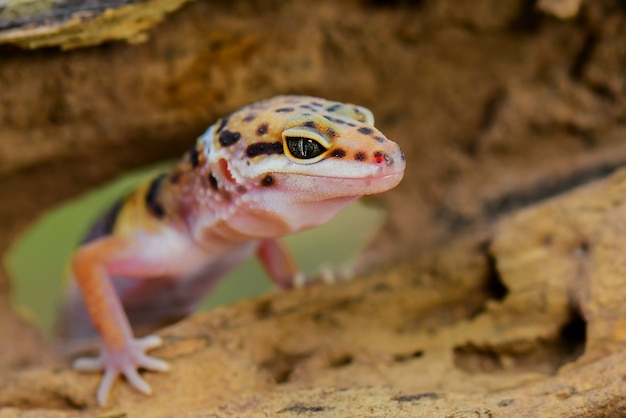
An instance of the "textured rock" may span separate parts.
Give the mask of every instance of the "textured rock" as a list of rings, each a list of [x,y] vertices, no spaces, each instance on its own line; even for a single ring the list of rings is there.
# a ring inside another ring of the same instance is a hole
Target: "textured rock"
[[[149,400],[118,382],[108,412],[149,417],[174,416],[313,416],[328,417],[352,415],[357,416],[455,417],[474,416],[623,416],[626,412],[626,400],[623,396],[626,326],[623,302],[626,291],[626,262],[621,254],[626,245],[626,170],[610,178],[521,212],[498,224],[487,243],[469,239],[344,285],[314,287],[253,300],[199,314],[162,332],[166,345],[154,353],[172,364],[172,373],[147,375],[156,395]],[[55,368],[39,368],[9,376],[0,388],[0,404],[28,409],[48,407],[74,414],[77,407],[93,414],[94,393],[99,377],[74,373],[66,365]]]
[[[154,353],[170,361],[175,369],[168,375],[148,374],[156,395],[149,400],[119,382],[104,413],[138,416],[343,416],[347,415],[404,416],[624,416],[624,281],[623,242],[625,174],[621,173],[561,197],[563,193],[615,172],[626,160],[625,94],[626,18],[618,0],[583,2],[576,18],[562,22],[538,12],[531,1],[319,1],[313,9],[308,2],[240,1],[193,1],[150,30],[147,42],[137,45],[114,43],[62,53],[55,49],[28,51],[0,46],[0,248],[3,252],[32,220],[50,206],[85,191],[127,169],[180,154],[217,117],[254,100],[280,93],[305,93],[364,104],[375,112],[378,127],[403,146],[408,158],[407,176],[398,189],[377,199],[390,209],[387,225],[364,254],[364,260],[400,259],[352,283],[277,294],[200,314],[162,332],[167,345]],[[93,416],[97,377],[72,373],[67,357],[54,356],[55,350],[9,310],[7,272],[0,271],[0,338],[4,341],[0,358],[0,416]]]
[[[53,1],[40,0],[36,1],[6,0],[0,11],[0,44],[7,43],[18,45],[25,48],[58,47],[65,50],[73,48],[95,45],[114,40],[124,40],[134,43],[146,41],[145,31],[160,22],[166,14],[179,8],[186,0],[119,0],[81,1],[77,2],[69,0]]]
[[[538,0],[537,7],[544,12],[548,13],[563,19],[571,18],[577,15],[579,11],[581,6],[582,0]]]

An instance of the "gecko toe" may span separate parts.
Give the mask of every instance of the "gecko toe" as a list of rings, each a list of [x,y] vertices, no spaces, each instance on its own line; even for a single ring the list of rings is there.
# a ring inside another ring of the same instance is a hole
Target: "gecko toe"
[[[105,406],[109,394],[113,384],[118,377],[119,373],[113,369],[107,368],[101,381],[97,391],[97,401],[100,406]]]
[[[90,372],[95,372],[102,371],[104,367],[103,361],[101,357],[90,358],[85,357],[79,358],[75,360],[72,367],[76,370]]]
[[[161,346],[163,343],[162,339],[158,336],[154,335],[150,335],[145,337],[137,339],[134,343],[143,350],[147,351],[157,347]]]
[[[151,371],[166,372],[170,370],[169,364],[162,360],[152,357],[145,355],[140,355],[138,361],[140,366]]]
[[[123,375],[131,386],[147,395],[152,393],[150,386],[139,374],[138,369],[162,372],[169,370],[169,365],[165,361],[149,356],[144,352],[162,344],[162,340],[156,336],[150,336],[139,339],[132,339],[119,349],[112,349],[106,346],[102,347],[100,356],[95,358],[79,358],[74,363],[74,368],[83,371],[105,371],[97,392],[97,399],[100,406],[105,405],[110,391],[118,376]]]
[[[136,368],[132,366],[128,366],[123,370],[123,374],[128,382],[135,388],[141,392],[146,395],[150,395],[152,392],[151,388],[147,382],[140,376]]]

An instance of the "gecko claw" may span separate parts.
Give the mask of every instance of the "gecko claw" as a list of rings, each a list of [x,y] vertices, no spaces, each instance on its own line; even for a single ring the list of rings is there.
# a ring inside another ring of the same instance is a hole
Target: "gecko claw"
[[[133,339],[118,350],[103,347],[99,356],[95,358],[78,358],[73,365],[76,370],[90,372],[105,371],[97,392],[97,399],[100,406],[105,405],[110,391],[115,381],[122,374],[132,387],[149,396],[152,392],[149,385],[137,371],[141,368],[153,371],[164,372],[169,371],[169,365],[165,361],[146,355],[145,351],[158,347],[162,344],[162,340],[156,336],[150,336],[138,339]]]

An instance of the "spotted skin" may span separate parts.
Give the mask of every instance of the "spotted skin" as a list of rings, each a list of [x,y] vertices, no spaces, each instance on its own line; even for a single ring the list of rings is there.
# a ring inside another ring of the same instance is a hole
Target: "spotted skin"
[[[305,96],[281,96],[247,106],[219,120],[200,136],[187,154],[171,170],[148,179],[122,201],[116,203],[94,227],[72,259],[74,284],[66,301],[61,321],[63,334],[72,339],[100,334],[103,344],[99,358],[77,359],[74,366],[80,370],[102,370],[104,374],[97,393],[97,401],[104,405],[113,384],[121,374],[140,392],[150,394],[151,388],[136,370],[140,368],[158,371],[168,370],[168,364],[144,353],[161,343],[157,337],[134,338],[133,329],[151,330],[190,314],[224,274],[245,259],[255,254],[271,279],[282,289],[292,287],[298,272],[291,256],[278,238],[322,224],[359,196],[383,192],[396,186],[403,177],[405,162],[400,148],[375,128],[372,113],[364,107]]]

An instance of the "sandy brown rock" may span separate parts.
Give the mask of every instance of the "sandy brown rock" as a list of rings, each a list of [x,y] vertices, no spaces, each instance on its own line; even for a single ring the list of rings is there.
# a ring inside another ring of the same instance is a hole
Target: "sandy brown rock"
[[[123,40],[133,43],[146,41],[145,31],[159,23],[165,15],[179,8],[186,0],[126,0],[79,2],[38,0],[40,1],[7,0],[0,11],[0,44],[14,44],[26,48],[58,47],[64,50],[94,45],[117,40]]]
[[[581,7],[582,0],[539,0],[537,3],[537,8],[541,10],[545,13],[551,14],[558,17],[562,19],[566,19],[575,17],[578,13]]]
[[[363,104],[374,110],[380,130],[401,144],[407,155],[407,176],[398,189],[376,200],[389,208],[389,221],[364,255],[365,260],[404,259],[353,283],[274,295],[196,316],[163,332],[167,345],[157,352],[176,368],[169,375],[147,375],[157,395],[148,400],[119,383],[106,413],[145,417],[147,404],[156,416],[248,415],[305,416],[345,416],[344,411],[379,416],[624,416],[623,299],[623,173],[512,216],[490,234],[486,232],[499,218],[612,173],[626,162],[625,50],[626,18],[618,0],[583,2],[575,18],[563,22],[545,14],[526,1],[318,1],[313,9],[308,2],[241,1],[197,1],[186,5],[152,30],[144,44],[114,43],[62,53],[52,48],[30,51],[0,46],[0,248],[3,252],[34,218],[51,206],[79,194],[128,169],[181,154],[214,119],[259,98],[284,93],[304,93]],[[0,359],[0,416],[93,416],[97,377],[71,372],[67,358],[50,359],[55,351],[9,310],[7,273],[0,270],[0,337],[4,342]]]
[[[100,412],[150,417],[177,416],[320,416],[481,417],[512,416],[624,416],[626,400],[623,395],[625,320],[623,303],[626,262],[620,254],[626,245],[626,170],[614,176],[515,215],[496,226],[487,246],[476,240],[463,240],[442,250],[346,284],[313,287],[274,295],[199,314],[162,332],[166,346],[154,352],[172,364],[172,373],[147,375],[156,395],[149,400],[120,383],[114,388],[111,405]],[[75,414],[77,408],[87,415],[95,413],[93,394],[99,377],[77,374],[65,366],[15,373],[0,386],[0,404],[26,409],[52,407]]]

